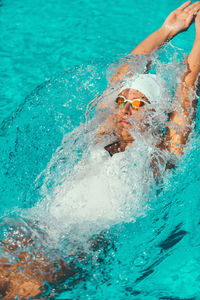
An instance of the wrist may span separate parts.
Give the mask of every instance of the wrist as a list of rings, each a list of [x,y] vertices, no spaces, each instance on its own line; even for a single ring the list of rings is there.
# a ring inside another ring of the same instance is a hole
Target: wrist
[[[165,41],[168,41],[172,39],[176,34],[172,29],[171,26],[170,26],[163,24],[161,28],[158,30],[160,30],[160,34],[164,37]]]

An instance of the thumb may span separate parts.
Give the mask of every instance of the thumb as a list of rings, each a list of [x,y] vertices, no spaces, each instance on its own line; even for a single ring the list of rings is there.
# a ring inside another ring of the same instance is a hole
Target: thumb
[[[195,23],[199,23],[200,21],[200,11],[198,11],[195,16]]]

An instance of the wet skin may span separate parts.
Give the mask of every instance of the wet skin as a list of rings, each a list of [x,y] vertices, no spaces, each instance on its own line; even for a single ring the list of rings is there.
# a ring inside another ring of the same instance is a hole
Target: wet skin
[[[114,118],[115,118],[116,134],[118,137],[120,144],[120,151],[124,151],[126,146],[131,145],[134,140],[131,134],[130,135],[130,130],[134,131],[135,130],[133,129],[138,130],[142,133],[143,132],[148,128],[148,123],[147,125],[144,121],[146,115],[148,111],[148,108],[146,104],[138,109],[134,109],[131,105],[131,103],[127,102],[123,107],[119,107],[117,104],[117,111]],[[123,96],[130,100],[139,99],[141,99],[148,103],[150,103],[149,102],[146,96],[140,92],[136,90],[130,89],[124,89],[119,95],[119,96]],[[136,126],[132,125],[133,121]]]

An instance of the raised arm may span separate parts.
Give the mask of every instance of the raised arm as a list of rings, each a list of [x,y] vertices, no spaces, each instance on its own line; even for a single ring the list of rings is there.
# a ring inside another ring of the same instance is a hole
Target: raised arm
[[[140,54],[145,55],[150,53],[158,49],[166,42],[170,40],[179,33],[183,31],[187,30],[193,20],[195,12],[199,10],[200,6],[200,1],[196,2],[190,5],[191,1],[187,1],[177,9],[172,12],[167,18],[162,26],[157,30],[149,36],[136,47],[129,55],[135,54],[140,55]],[[124,64],[124,65],[119,67],[116,73],[111,80],[111,84],[114,84],[120,81],[129,70],[128,64]]]
[[[195,21],[196,34],[194,43],[191,51],[188,57],[187,62],[187,71],[184,76],[183,80],[178,89],[176,96],[177,103],[179,103],[179,111],[175,111],[171,113],[170,118],[168,123],[168,127],[166,135],[166,142],[168,150],[173,153],[178,157],[184,153],[183,149],[186,142],[191,131],[191,126],[193,121],[195,117],[196,95],[196,89],[195,82],[198,86],[198,78],[200,70],[200,12],[198,12]]]

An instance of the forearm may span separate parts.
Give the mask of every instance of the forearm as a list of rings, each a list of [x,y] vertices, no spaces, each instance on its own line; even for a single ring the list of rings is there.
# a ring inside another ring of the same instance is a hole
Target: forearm
[[[145,55],[150,53],[158,49],[166,42],[173,38],[174,35],[171,33],[170,29],[164,26],[163,26],[154,32],[138,45],[129,55],[134,55],[132,54],[141,55]],[[127,74],[130,70],[130,69],[129,65],[125,63],[121,66],[119,66],[116,73],[111,79],[111,84],[116,83],[120,81],[126,73]]]
[[[177,98],[180,105],[183,113],[185,117],[186,118],[191,121],[194,116],[195,112],[196,100],[195,102],[196,93],[195,95],[196,89],[196,88],[195,84],[198,78],[200,70],[200,34],[196,34],[195,40],[191,51],[187,59],[187,70],[182,80],[182,82],[179,87],[179,89],[177,93]]]
[[[187,62],[187,70],[184,76],[176,94],[176,99],[179,109],[171,113],[168,125],[166,136],[166,141],[168,150],[178,156],[183,154],[184,146],[187,141],[192,128],[192,123],[195,117],[196,104],[195,83],[198,77],[200,70],[200,35],[196,35],[193,47],[188,57]]]
[[[157,30],[149,36],[134,49],[130,54],[141,54],[145,55],[150,53],[158,49],[166,42],[173,38],[173,34],[171,34],[170,29],[164,26],[163,26]]]
[[[187,66],[188,70],[186,74],[184,79],[185,85],[189,87],[194,89],[195,87],[195,83],[197,79],[198,75],[200,71],[200,33],[198,36],[196,35],[195,41],[192,49],[188,57],[187,62]]]
[[[135,48],[130,54],[146,55],[160,48],[163,44],[171,39],[176,35],[183,31],[187,30],[194,19],[194,17],[200,9],[200,1],[194,2],[196,3],[191,4],[191,1],[186,1],[188,2],[183,3],[180,7],[170,13],[163,24],[161,28],[157,30],[148,37]],[[118,68],[116,73],[111,79],[111,83],[116,83],[120,81],[127,72],[131,72],[128,64],[124,64]],[[192,81],[196,74],[190,74],[194,77],[187,79]]]

